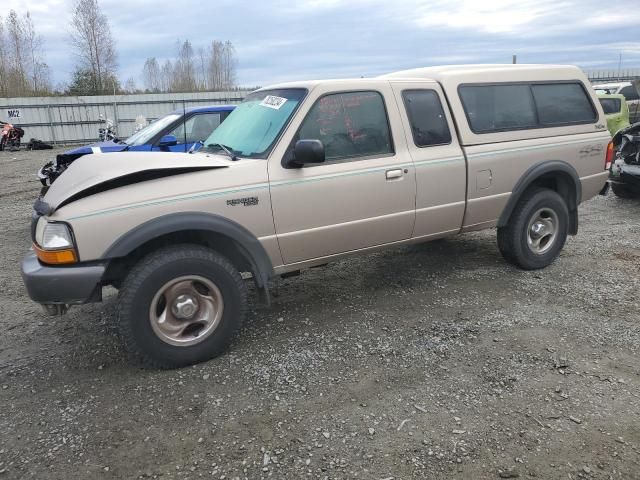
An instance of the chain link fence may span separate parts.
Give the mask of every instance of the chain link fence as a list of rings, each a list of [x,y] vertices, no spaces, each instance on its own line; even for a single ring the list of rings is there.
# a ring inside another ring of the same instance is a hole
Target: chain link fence
[[[618,69],[614,70],[599,70],[587,71],[585,72],[591,82],[595,84],[600,83],[618,82],[640,80],[640,69],[627,69],[621,70]]]

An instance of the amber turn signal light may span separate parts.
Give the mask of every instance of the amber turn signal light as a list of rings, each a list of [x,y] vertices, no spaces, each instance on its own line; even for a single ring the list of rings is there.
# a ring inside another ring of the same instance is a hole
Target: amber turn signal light
[[[41,262],[47,264],[68,264],[77,262],[77,256],[74,249],[44,250],[35,244],[33,244],[33,248],[36,255]]]
[[[615,148],[613,143],[612,141],[608,144],[605,157],[605,170],[610,170],[611,166],[615,159]]]

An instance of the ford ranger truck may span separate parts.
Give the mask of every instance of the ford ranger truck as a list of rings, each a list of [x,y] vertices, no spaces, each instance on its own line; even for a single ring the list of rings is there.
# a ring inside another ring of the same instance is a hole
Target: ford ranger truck
[[[206,140],[197,153],[129,153],[96,154],[75,160],[35,205],[32,227],[33,249],[23,260],[22,271],[28,294],[51,314],[62,314],[72,305],[101,301],[103,287],[110,285],[118,289],[117,323],[126,348],[149,364],[167,369],[201,362],[223,353],[241,325],[247,309],[246,278],[251,278],[261,299],[269,303],[269,279],[354,255],[486,229],[496,229],[498,247],[506,261],[524,270],[543,269],[558,257],[568,236],[578,234],[579,204],[603,191],[608,176],[610,136],[600,102],[581,70],[572,66],[534,65],[471,65],[411,69],[374,78],[294,82],[265,87],[251,93]]]

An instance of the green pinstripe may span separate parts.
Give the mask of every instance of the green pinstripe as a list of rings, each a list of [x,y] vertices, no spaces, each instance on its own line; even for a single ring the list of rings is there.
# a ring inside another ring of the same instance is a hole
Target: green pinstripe
[[[464,159],[464,157],[461,156],[455,157],[431,160],[413,163],[397,164],[355,171],[339,173],[315,177],[292,180],[277,181],[271,183],[271,187],[277,187],[287,185],[303,183],[315,182],[338,177],[344,177],[364,175],[388,170],[398,168],[418,167],[442,163],[447,163]]]
[[[131,205],[98,211],[69,218],[69,220],[79,219],[99,215],[123,211],[150,206],[174,203],[181,201],[220,196],[221,195],[258,190],[268,188],[268,184],[260,184],[249,187],[205,192],[199,194],[187,196],[176,197]]]
[[[522,147],[500,150],[491,151],[475,153],[471,154],[467,154],[467,156],[472,158],[474,157],[489,156],[505,154],[517,152],[521,151],[525,151],[549,148],[560,146],[571,145],[575,145],[585,143],[591,143],[605,140],[607,137],[603,137],[599,138],[593,138],[589,140],[577,140],[564,142],[560,142],[551,144],[537,145]]]
[[[205,192],[193,195],[174,197],[170,198],[103,210],[69,218],[69,220],[73,220],[150,206],[169,204],[182,201],[213,197],[230,194],[264,189],[303,183],[316,182],[339,177],[346,177],[364,175],[388,170],[392,168],[403,168],[414,167],[418,168],[432,165],[460,161],[464,160],[465,156],[457,156],[395,165],[360,170],[353,172],[347,172],[302,179],[280,181],[269,184],[265,183],[245,187]],[[588,140],[580,140],[508,149],[468,154],[470,158],[494,155],[498,155],[560,146],[594,142],[602,140],[597,138]]]

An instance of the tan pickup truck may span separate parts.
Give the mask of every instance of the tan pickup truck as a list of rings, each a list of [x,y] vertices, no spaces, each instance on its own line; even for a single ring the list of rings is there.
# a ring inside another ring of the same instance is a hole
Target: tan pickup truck
[[[158,155],[118,153],[76,160],[34,205],[33,250],[22,262],[23,278],[30,296],[52,314],[61,314],[71,305],[102,300],[102,286],[112,285],[119,289],[118,324],[127,348],[154,366],[175,367],[206,360],[223,352],[242,322],[248,302],[244,278],[251,276],[264,301],[269,301],[269,280],[273,277],[379,248],[426,241],[475,230],[497,227],[498,246],[507,261],[525,270],[547,267],[559,255],[567,236],[578,232],[578,205],[604,189],[612,154],[603,111],[585,76],[577,67],[538,65],[477,65],[414,69],[370,79],[311,81],[275,85],[252,92],[205,142],[200,152]]]

